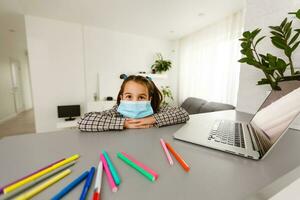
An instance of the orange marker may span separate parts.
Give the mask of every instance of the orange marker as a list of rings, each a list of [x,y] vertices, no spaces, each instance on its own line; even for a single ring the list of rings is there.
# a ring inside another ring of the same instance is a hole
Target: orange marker
[[[188,165],[177,152],[173,149],[169,143],[165,142],[166,146],[169,150],[174,156],[178,162],[179,162],[186,172],[187,172],[191,169],[190,168]]]

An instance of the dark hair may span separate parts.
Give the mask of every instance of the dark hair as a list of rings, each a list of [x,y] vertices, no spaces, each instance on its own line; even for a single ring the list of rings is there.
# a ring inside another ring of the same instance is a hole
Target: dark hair
[[[151,105],[154,112],[155,114],[158,111],[163,98],[162,94],[161,93],[154,83],[150,78],[148,78],[138,75],[130,75],[124,80],[122,84],[119,92],[117,98],[117,105],[119,105],[121,100],[121,97],[119,97],[123,94],[125,86],[129,81],[133,81],[137,83],[139,83],[143,85],[148,88],[149,97],[151,97]]]

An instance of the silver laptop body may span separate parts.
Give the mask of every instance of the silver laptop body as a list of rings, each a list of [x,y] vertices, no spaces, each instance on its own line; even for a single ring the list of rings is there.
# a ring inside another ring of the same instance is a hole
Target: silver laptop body
[[[296,102],[300,100],[300,84],[297,86],[292,86],[283,87],[281,91],[272,91],[249,123],[228,120],[224,119],[224,114],[229,115],[228,119],[235,119],[236,113],[231,111],[224,111],[201,114],[193,115],[190,116],[190,120],[174,134],[174,138],[180,140],[219,150],[229,153],[257,160],[263,159],[270,151],[284,134],[287,130],[292,121],[296,118],[300,111],[300,103]]]

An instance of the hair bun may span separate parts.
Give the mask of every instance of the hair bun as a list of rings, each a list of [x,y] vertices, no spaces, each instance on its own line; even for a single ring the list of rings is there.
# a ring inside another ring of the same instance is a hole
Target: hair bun
[[[120,77],[120,79],[122,79],[126,80],[128,77],[126,74],[121,74]]]

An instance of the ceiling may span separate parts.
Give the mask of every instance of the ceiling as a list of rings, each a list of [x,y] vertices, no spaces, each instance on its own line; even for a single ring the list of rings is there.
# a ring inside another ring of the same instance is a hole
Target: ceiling
[[[178,39],[188,34],[196,31],[207,25],[219,20],[243,8],[245,4],[245,0],[0,0],[0,22],[2,26],[11,29],[24,29],[24,20],[21,15],[31,15],[73,22],[105,28],[118,31],[153,37],[173,40]]]

